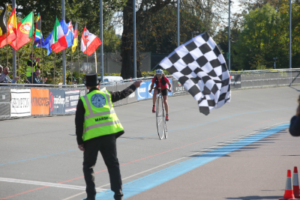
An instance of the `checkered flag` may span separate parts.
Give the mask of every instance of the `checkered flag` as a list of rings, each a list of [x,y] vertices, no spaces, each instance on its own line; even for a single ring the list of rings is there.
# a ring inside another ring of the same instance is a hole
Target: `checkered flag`
[[[203,33],[195,37],[189,41],[175,49],[170,55],[162,60],[159,65],[172,74],[198,102],[200,112],[206,115],[208,115],[212,109],[219,108],[230,101],[231,92],[230,91],[230,77],[225,60],[219,49],[213,39],[209,35],[208,33]]]

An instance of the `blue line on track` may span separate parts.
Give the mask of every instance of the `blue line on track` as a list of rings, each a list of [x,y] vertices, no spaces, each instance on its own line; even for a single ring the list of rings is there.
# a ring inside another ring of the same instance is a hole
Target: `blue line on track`
[[[134,180],[123,185],[123,191],[124,195],[123,199],[127,199],[133,196],[155,187],[179,176],[203,165],[227,154],[237,150],[254,142],[256,142],[262,139],[289,127],[289,124],[285,124],[278,126],[259,133],[240,140],[236,142],[227,145],[195,157],[166,168],[138,179]],[[96,195],[96,200],[113,200],[114,193],[109,190],[101,192]]]
[[[288,110],[287,108],[285,109],[275,109],[271,110],[255,111],[243,113],[232,115],[218,119],[207,122],[200,124],[187,127],[180,128],[176,129],[169,130],[168,132],[170,132],[187,129],[193,128],[215,122],[230,118],[243,115],[250,114],[260,113],[264,112],[275,111],[284,110]],[[55,154],[46,155],[38,157],[31,158],[17,161],[0,164],[0,166],[1,166],[18,163],[20,162],[29,161],[37,159],[44,158],[61,154],[68,153],[76,151],[80,151],[77,149],[73,149],[67,151],[55,153]],[[129,140],[146,137],[149,136],[158,134],[156,133],[152,133],[154,134],[150,134],[139,136],[141,137],[136,137],[128,139],[123,139],[121,138],[117,141],[119,142],[123,142]]]

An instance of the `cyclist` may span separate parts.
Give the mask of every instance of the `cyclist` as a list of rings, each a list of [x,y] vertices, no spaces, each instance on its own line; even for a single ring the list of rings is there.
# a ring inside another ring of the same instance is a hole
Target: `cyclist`
[[[157,69],[156,72],[156,74],[152,80],[151,87],[149,91],[149,93],[151,93],[155,83],[155,88],[153,96],[153,106],[152,111],[154,114],[156,109],[155,106],[156,98],[159,88],[161,91],[161,93],[163,97],[166,114],[166,121],[169,121],[168,110],[168,103],[167,101],[168,93],[167,91],[171,92],[171,86],[170,82],[166,76],[164,75],[163,70],[159,69]],[[167,84],[170,87],[168,88],[167,89]]]

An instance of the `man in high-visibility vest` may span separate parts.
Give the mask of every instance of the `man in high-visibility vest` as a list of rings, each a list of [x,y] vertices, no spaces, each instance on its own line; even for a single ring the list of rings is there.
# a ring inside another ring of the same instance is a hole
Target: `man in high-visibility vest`
[[[26,76],[29,81],[29,82],[33,82],[29,79],[32,79],[32,76],[36,69],[36,68],[40,68],[40,58],[36,58],[36,59],[35,61],[35,57],[34,53],[31,53],[30,55],[30,59],[28,59],[27,64],[26,72]]]
[[[83,165],[83,169],[86,185],[87,200],[95,200],[96,194],[93,169],[96,163],[98,152],[100,151],[107,167],[109,174],[111,185],[111,190],[115,193],[114,198],[116,200],[121,200],[123,196],[122,189],[122,182],[116,148],[116,139],[124,133],[124,129],[117,116],[112,103],[127,97],[139,87],[140,87],[142,81],[137,81],[127,88],[122,91],[116,92],[110,92],[105,89],[99,90],[97,86],[99,86],[97,74],[89,74],[84,77],[86,77],[86,86],[89,91],[87,95],[80,97],[77,107],[75,119],[76,131],[78,147],[83,153],[84,160]]]

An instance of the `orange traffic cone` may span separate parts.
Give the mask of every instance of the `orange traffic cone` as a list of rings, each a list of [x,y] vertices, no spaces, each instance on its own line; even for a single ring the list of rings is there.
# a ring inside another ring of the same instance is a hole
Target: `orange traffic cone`
[[[285,192],[283,198],[278,199],[280,200],[297,200],[294,196],[292,187],[291,182],[291,170],[288,170],[287,173],[287,178]]]
[[[293,178],[293,189],[294,195],[296,198],[300,198],[300,194],[298,193],[300,193],[299,188],[298,173],[297,167],[295,165],[294,169]]]

